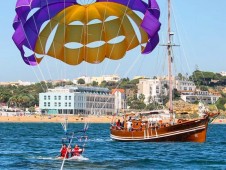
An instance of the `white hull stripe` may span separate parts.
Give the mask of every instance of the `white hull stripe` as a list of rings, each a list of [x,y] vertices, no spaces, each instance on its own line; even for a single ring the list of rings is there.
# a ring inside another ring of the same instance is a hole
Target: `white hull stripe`
[[[160,135],[149,137],[143,138],[145,137],[124,137],[116,136],[111,134],[110,137],[113,139],[118,140],[122,140],[126,141],[128,140],[132,140],[136,141],[135,140],[139,141],[140,140],[145,141],[143,140],[157,139],[166,137],[171,136],[173,136],[186,133],[191,132],[197,131],[198,130],[202,130],[206,128],[205,125],[203,125],[193,128],[191,128],[186,130],[182,130],[173,132],[165,133]]]

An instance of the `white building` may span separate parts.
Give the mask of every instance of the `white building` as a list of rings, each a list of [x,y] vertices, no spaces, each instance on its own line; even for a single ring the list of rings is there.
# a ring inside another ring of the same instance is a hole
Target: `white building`
[[[146,79],[148,77],[144,76],[140,75],[142,76],[135,76],[134,75],[133,80],[138,79]]]
[[[168,92],[169,82],[167,77],[159,77],[155,79],[140,79],[138,85],[138,97],[140,94],[144,94],[145,96],[145,100],[143,101],[147,104],[150,103],[154,101],[161,103],[161,96],[167,96]],[[173,79],[173,88],[177,89],[180,92],[191,92],[195,91],[196,87],[194,83],[192,81],[178,80],[174,78]]]
[[[73,82],[75,84],[79,84],[76,82],[80,79],[83,79],[85,82],[85,84],[89,84],[93,82],[94,81],[98,83],[98,84],[102,84],[100,83],[104,81],[109,82],[118,82],[120,79],[121,78],[117,75],[102,75],[104,76],[94,77],[84,76],[76,78]]]
[[[115,112],[118,113],[123,111],[123,109],[126,109],[126,101],[125,90],[123,89],[112,89],[112,93],[115,97]]]
[[[106,114],[110,114],[114,113],[115,109],[114,104],[115,104],[114,95],[110,95],[110,90],[106,88],[93,87],[79,86],[67,86],[63,87],[59,87],[54,89],[49,89],[48,92],[39,94],[39,106],[42,112],[42,113],[55,114],[93,114],[97,115]]]
[[[24,82],[20,80],[18,82],[19,85],[24,86],[29,86],[36,83],[32,82]]]
[[[219,73],[223,76],[226,76],[226,72],[224,71],[223,71]]]
[[[178,80],[174,81],[176,82],[175,88],[180,92],[194,92],[196,90],[196,86],[194,82],[190,81],[182,80]]]
[[[140,94],[144,94],[145,98],[144,102],[147,104],[153,102],[153,101],[160,102],[160,95],[167,95],[167,89],[165,84],[167,84],[167,81],[163,81],[158,79],[141,79],[139,80],[138,89],[138,97]]]
[[[198,101],[200,101],[206,104],[212,104],[216,103],[216,102],[220,97],[221,96],[211,94],[207,91],[197,91],[196,93],[192,92],[189,93],[185,93],[181,94],[181,97],[185,102],[194,103]]]
[[[29,86],[36,83],[32,82],[24,82],[20,80],[16,81],[18,82],[0,82],[1,87],[2,86],[6,86],[10,85],[15,86]]]
[[[80,77],[79,77],[74,80],[73,81],[74,84],[78,84],[78,80],[81,79],[83,79],[85,82],[85,84],[89,84],[92,83],[92,78],[87,76],[82,76]]]

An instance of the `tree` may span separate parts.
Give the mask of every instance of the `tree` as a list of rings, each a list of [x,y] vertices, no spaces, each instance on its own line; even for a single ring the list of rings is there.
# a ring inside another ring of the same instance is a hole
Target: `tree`
[[[218,101],[216,103],[216,107],[221,110],[225,111],[226,109],[224,105],[226,104],[226,98],[222,98],[218,99]]]
[[[178,73],[178,77],[181,81],[183,79],[183,75],[180,73]]]
[[[94,81],[91,83],[91,86],[98,86],[98,82]]]
[[[160,106],[162,109],[162,105],[161,105],[158,103],[154,101],[154,102],[151,103],[147,105],[146,109],[149,110],[153,110],[160,109]]]
[[[0,102],[2,103],[6,103],[10,98],[11,96],[12,98],[12,94],[6,91],[0,91]]]
[[[175,100],[179,100],[180,98],[180,94],[177,90],[177,89],[174,88],[173,91],[173,99]]]
[[[140,94],[138,97],[139,100],[143,102],[144,102],[145,98],[145,95],[144,94]]]
[[[200,86],[200,90],[204,91],[208,91],[208,87],[206,86]]]
[[[85,84],[85,80],[80,78],[77,82],[79,84]]]
[[[106,87],[107,83],[105,80],[101,82],[100,87]]]
[[[138,109],[139,110],[147,108],[146,107],[146,105],[143,100],[144,100],[144,95],[142,94],[138,96],[140,97],[137,98],[137,95],[135,95],[131,98],[128,98],[127,101],[128,107],[129,105],[131,109]]]

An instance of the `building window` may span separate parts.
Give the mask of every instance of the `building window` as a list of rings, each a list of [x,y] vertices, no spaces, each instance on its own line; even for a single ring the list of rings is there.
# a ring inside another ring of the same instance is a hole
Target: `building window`
[[[69,96],[69,100],[71,100],[71,96]]]
[[[54,100],[57,100],[57,96],[54,96]]]
[[[67,100],[67,96],[65,96],[65,100]]]
[[[46,100],[46,96],[44,96],[44,100]]]
[[[50,102],[48,102],[48,107],[50,107]]]
[[[71,103],[69,101],[69,107],[71,107]]]
[[[57,102],[56,103],[55,101],[54,106],[57,107]],[[55,95],[55,97],[56,97],[56,96]]]
[[[58,100],[61,100],[61,96],[58,96]]]
[[[48,96],[48,100],[50,100],[50,96]]]
[[[44,107],[46,107],[46,102],[44,102]]]
[[[67,101],[65,104],[65,107],[67,107]]]
[[[61,107],[61,103],[59,101],[58,106]]]

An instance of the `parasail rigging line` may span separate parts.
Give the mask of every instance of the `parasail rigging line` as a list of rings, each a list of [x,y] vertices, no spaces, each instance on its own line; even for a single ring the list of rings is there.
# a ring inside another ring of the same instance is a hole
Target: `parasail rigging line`
[[[132,69],[135,65],[139,59],[140,56],[135,59],[137,60],[134,60],[134,61],[130,67],[124,75],[126,78],[127,76]],[[108,101],[109,103],[109,99],[110,97],[109,95],[108,99],[104,104],[101,109],[102,110],[105,106],[107,103]],[[119,87],[122,82],[122,81],[117,85],[116,89]]]
[[[59,169],[63,170],[64,165],[66,158],[66,157],[68,150],[67,150],[64,158],[63,159],[61,166],[61,168]],[[72,134],[71,139],[69,143],[68,147],[70,147],[73,140],[73,135],[75,134]]]
[[[50,17],[50,13],[48,1],[46,0],[48,15],[49,19],[50,20],[52,19]],[[53,48],[54,56],[56,56],[56,52],[55,43],[53,40],[52,45],[53,43]],[[53,60],[55,61],[55,65],[57,69],[58,73],[59,76],[60,74],[60,73],[59,70],[61,70],[57,68],[59,68],[58,65],[57,60]],[[52,22],[50,21],[50,27],[52,33],[53,29]]]
[[[126,6],[125,10],[123,14],[123,16],[121,20],[121,21],[117,34],[118,37],[120,30],[122,26],[122,24],[125,18],[127,10],[128,10],[128,6],[131,0],[129,0]],[[115,46],[115,43],[114,43],[112,48],[109,56],[109,59],[112,59],[110,57]],[[105,72],[109,64],[109,60],[108,59],[106,66],[105,65],[104,72]],[[117,40],[113,41],[115,42]]]
[[[31,50],[31,45],[29,41],[28,40],[27,35],[25,31],[23,26],[22,27],[22,29],[24,33],[25,37],[28,42],[28,44]],[[32,70],[37,80],[40,82],[40,79],[38,77],[37,73],[36,73],[34,68],[32,66]],[[46,87],[46,89],[43,87],[42,83],[40,83],[41,87],[43,91],[47,91],[45,90],[48,89],[48,87],[45,81],[44,83]],[[39,71],[42,76],[43,78],[44,76],[39,66],[38,67]],[[23,25],[23,23],[22,22],[20,18],[19,17],[19,22]],[[29,59],[27,60],[29,63],[30,64],[31,63]]]
[[[38,27],[37,29],[37,24],[35,19],[33,15],[32,18],[34,22],[35,26],[35,27],[37,34],[39,34]],[[51,76],[52,77],[47,63],[45,60],[45,64],[49,75],[52,80]],[[44,48],[40,38],[38,35],[38,41],[40,42],[42,51],[44,52]],[[45,79],[44,75],[41,70],[42,76],[45,81]],[[32,10],[31,5],[29,6],[30,8],[30,10]],[[48,87],[46,84],[47,88],[48,90]]]
[[[66,137],[62,139],[62,143],[64,143],[64,141],[69,141],[68,145],[67,145],[68,147],[67,148],[71,147],[71,145],[73,141],[73,139],[81,140],[80,141],[81,143],[84,137],[84,141],[82,147],[83,152],[84,154],[84,149],[87,141],[88,139],[87,135],[86,134],[87,129],[88,131],[89,126],[86,122],[84,125],[84,126],[83,130],[71,132],[68,132],[68,121],[66,118],[64,123],[61,123]],[[66,160],[66,156],[63,159],[61,166],[61,168],[59,169],[63,170],[64,165]],[[84,134],[82,136],[78,136],[79,134],[80,133]],[[68,149],[66,153],[65,156],[66,154],[67,156],[68,151]],[[74,135],[78,134],[77,135],[77,136]]]
[[[107,6],[108,6],[106,3],[104,10],[104,14],[103,21],[101,22],[104,22],[106,18]],[[101,32],[99,40],[101,41],[101,37],[102,37],[104,31],[102,31],[106,28],[104,28],[104,24],[102,23]],[[98,58],[100,50],[100,46],[99,45],[96,57],[96,60]],[[96,74],[96,67],[97,67],[95,64],[95,69],[94,73]],[[94,0],[94,1],[95,1],[96,0]],[[107,2],[108,2],[108,1],[107,0]],[[99,43],[100,45],[100,42]]]
[[[126,77],[127,77],[127,76],[135,65],[139,59],[141,55],[140,56],[135,59],[137,60],[134,60],[133,64],[132,64],[125,74],[122,75]],[[101,108],[100,112],[101,111],[102,111],[108,102],[109,102],[110,96],[109,96],[106,101]],[[118,85],[116,87],[116,89],[119,87],[122,82],[118,83]],[[136,35],[134,35],[132,41],[134,39]],[[92,110],[94,107],[94,103],[92,106]],[[118,67],[114,68],[117,69],[117,68]],[[96,94],[95,97],[96,99]]]

